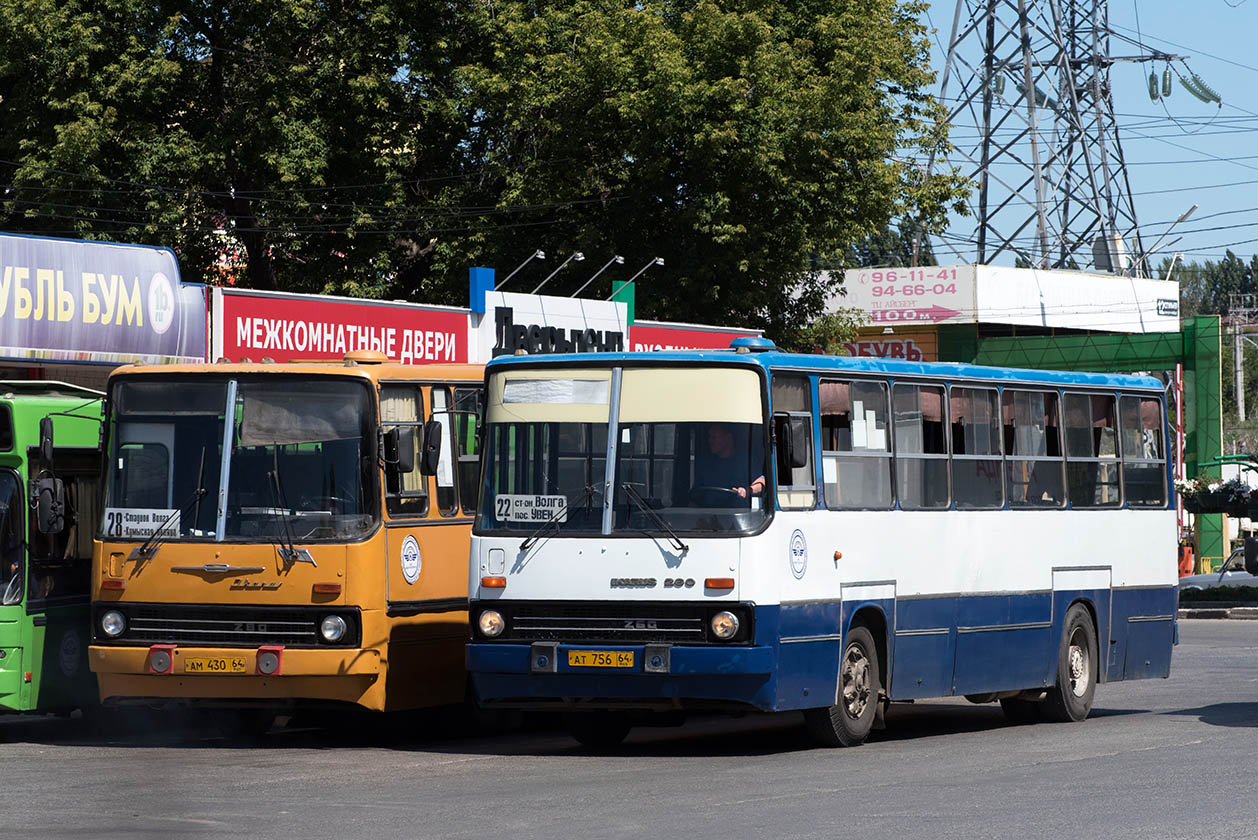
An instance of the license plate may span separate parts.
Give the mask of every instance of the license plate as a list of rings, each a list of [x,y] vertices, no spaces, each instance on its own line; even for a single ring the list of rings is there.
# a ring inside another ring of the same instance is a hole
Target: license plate
[[[184,659],[184,673],[247,673],[247,660],[242,657],[190,657]]]
[[[634,664],[634,651],[627,651],[570,650],[568,650],[568,666],[589,667],[633,668]]]

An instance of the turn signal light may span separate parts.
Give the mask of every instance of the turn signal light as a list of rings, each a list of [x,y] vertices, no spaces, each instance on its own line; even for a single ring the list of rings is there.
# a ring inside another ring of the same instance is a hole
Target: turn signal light
[[[490,588],[503,589],[506,585],[506,578],[502,576],[486,576],[481,578],[481,584],[482,588]]]
[[[340,595],[342,590],[342,584],[335,582],[327,583],[314,583],[312,587],[313,594],[318,595]]]
[[[730,589],[734,588],[735,582],[733,578],[706,578],[704,584],[706,589]]]
[[[120,579],[103,579],[101,585],[101,589],[111,591],[124,591],[126,585],[125,581]]]

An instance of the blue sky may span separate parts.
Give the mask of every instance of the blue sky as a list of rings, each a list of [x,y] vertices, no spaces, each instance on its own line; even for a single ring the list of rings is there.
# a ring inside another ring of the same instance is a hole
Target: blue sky
[[[1258,30],[1258,0],[1200,0],[1194,3],[1137,3],[1132,0],[1114,0],[1109,6],[1110,28],[1158,50],[1188,57],[1187,66],[1222,96],[1222,107],[1198,101],[1176,83],[1172,95],[1161,102],[1150,101],[1146,82],[1152,69],[1161,74],[1163,64],[1121,63],[1113,66],[1110,77],[1119,130],[1138,219],[1146,247],[1151,247],[1188,208],[1197,203],[1198,210],[1165,237],[1153,262],[1181,251],[1186,261],[1218,260],[1228,249],[1245,258],[1258,252],[1258,113],[1258,51],[1253,47]],[[955,3],[937,2],[927,11],[925,22],[937,30],[932,64],[942,78],[945,55],[938,45],[949,39]],[[973,219],[955,219],[949,233],[972,239]],[[1135,55],[1139,48],[1115,37],[1111,42],[1111,55]],[[950,251],[935,247],[941,262],[957,261]]]

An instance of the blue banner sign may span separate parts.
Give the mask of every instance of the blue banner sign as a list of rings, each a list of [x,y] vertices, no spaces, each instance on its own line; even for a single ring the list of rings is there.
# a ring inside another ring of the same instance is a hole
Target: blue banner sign
[[[207,352],[207,301],[204,287],[181,284],[174,252],[163,248],[0,234],[0,357],[33,360],[111,363],[205,361]]]

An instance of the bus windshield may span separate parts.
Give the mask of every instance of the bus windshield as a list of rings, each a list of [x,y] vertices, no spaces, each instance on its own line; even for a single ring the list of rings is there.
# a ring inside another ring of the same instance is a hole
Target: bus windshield
[[[612,378],[611,371],[509,370],[491,378],[486,444],[485,496],[478,528],[482,532],[505,530],[529,533],[544,527],[561,534],[681,534],[745,533],[759,529],[768,515],[765,499],[766,451],[761,378],[751,368],[629,368]],[[609,417],[613,403],[619,406],[614,438],[609,442]],[[612,487],[611,510],[605,525],[605,494]],[[614,466],[608,476],[609,454]]]
[[[112,396],[112,445],[102,537],[145,539],[160,528],[162,536],[190,540],[352,540],[368,534],[378,519],[370,394],[364,383],[344,379],[268,377],[131,378],[116,383]],[[231,417],[231,429],[224,429],[224,417]],[[229,457],[222,457],[225,440]]]

